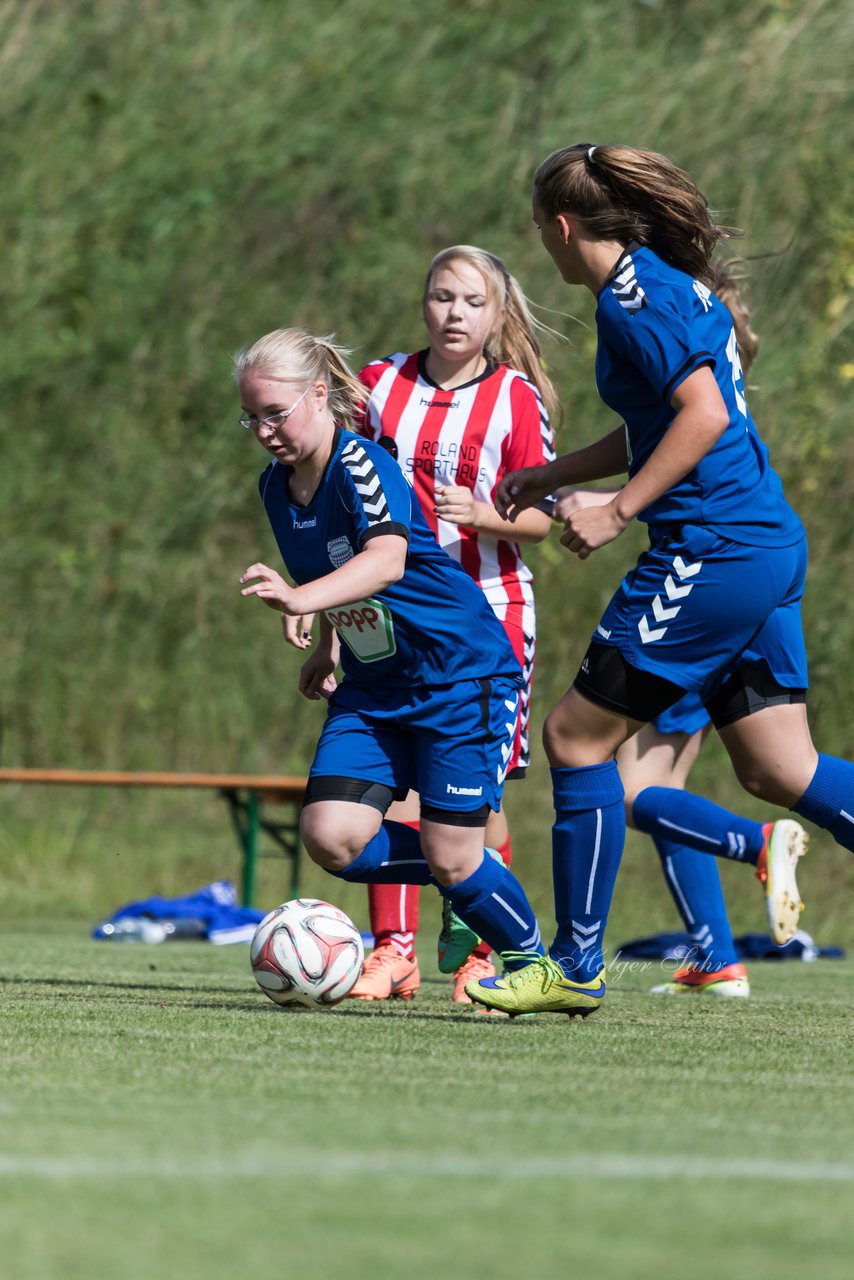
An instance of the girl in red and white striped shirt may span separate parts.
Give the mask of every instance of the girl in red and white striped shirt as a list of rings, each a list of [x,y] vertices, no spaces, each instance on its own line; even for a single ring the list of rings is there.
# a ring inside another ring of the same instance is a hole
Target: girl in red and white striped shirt
[[[555,455],[549,414],[557,409],[557,395],[543,368],[537,334],[545,328],[533,319],[520,287],[498,257],[473,246],[459,245],[441,251],[429,265],[422,308],[430,345],[420,352],[395,354],[369,363],[359,375],[369,391],[363,433],[387,446],[413,485],[423,511],[440,544],[477,581],[504,626],[526,678],[514,750],[507,762],[508,777],[523,777],[529,761],[528,727],[535,644],[535,616],[531,573],[523,561],[521,545],[545,539],[551,524],[549,505],[527,511],[512,524],[498,516],[492,503],[497,484],[506,472],[551,461]],[[421,984],[413,943],[418,924],[418,888],[413,886],[370,886],[369,894],[374,950],[352,995],[362,999],[410,998]],[[464,958],[474,939],[453,920],[445,919],[440,944],[440,969],[456,972],[454,1000],[468,1004],[464,982],[494,973],[487,948],[481,942]],[[485,840],[510,864],[510,835],[503,811],[489,816]],[[418,798],[412,794],[393,813],[398,820],[418,821]]]

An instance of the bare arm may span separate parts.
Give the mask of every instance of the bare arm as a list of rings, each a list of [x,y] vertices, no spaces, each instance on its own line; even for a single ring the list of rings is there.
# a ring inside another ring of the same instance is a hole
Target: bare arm
[[[322,577],[298,587],[288,584],[278,572],[261,563],[252,564],[240,578],[240,583],[249,583],[240,593],[245,596],[255,595],[271,608],[285,614],[303,615],[356,602],[383,590],[403,576],[407,551],[407,539],[400,535],[388,534],[373,537],[361,551],[343,565]]]
[[[728,413],[711,369],[704,366],[688,376],[674,392],[670,402],[678,413],[645,464],[622,489],[614,501],[620,516],[627,523],[690,472],[713,447],[724,432],[729,422]]]
[[[638,514],[681,480],[711,449],[726,429],[729,417],[712,371],[706,366],[689,375],[674,392],[671,403],[678,412],[647,461],[609,503],[577,512],[569,518],[561,542],[582,559],[617,537]]]
[[[548,513],[535,509],[526,510],[516,521],[502,519],[491,504],[476,501],[470,489],[464,486],[448,486],[437,489],[436,514],[444,521],[484,533],[491,537],[522,543],[534,543],[542,541],[549,533],[551,522]]]
[[[619,489],[610,489],[604,490],[583,488],[565,487],[556,491],[554,518],[566,521],[574,513],[592,506],[599,506],[604,505],[613,500],[619,492]]]
[[[627,470],[628,462],[625,427],[621,426],[586,448],[560,457],[542,467],[526,468],[506,474],[499,483],[495,499],[495,507],[499,516],[514,523],[521,512],[539,502],[562,487],[574,486],[620,474]]]

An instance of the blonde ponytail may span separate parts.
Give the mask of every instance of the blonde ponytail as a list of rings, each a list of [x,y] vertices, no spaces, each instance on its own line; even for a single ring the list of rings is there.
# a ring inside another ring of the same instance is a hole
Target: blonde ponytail
[[[274,330],[257,341],[248,349],[237,354],[233,360],[234,377],[239,380],[243,373],[250,371],[264,375],[272,380],[308,385],[322,381],[327,387],[329,408],[336,420],[352,424],[360,418],[369,393],[348,365],[350,350],[334,342],[334,335],[316,337],[299,328]]]

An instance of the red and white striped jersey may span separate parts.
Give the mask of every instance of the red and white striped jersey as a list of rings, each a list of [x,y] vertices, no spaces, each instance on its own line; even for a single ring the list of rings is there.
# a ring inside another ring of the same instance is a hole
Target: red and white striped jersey
[[[398,353],[370,363],[358,375],[370,392],[362,428],[363,434],[377,441],[385,438],[415,490],[422,510],[442,547],[461,564],[484,591],[499,617],[508,603],[519,604],[530,597],[531,572],[523,562],[519,544],[437,519],[434,509],[437,487],[448,485],[468,486],[477,501],[492,504],[497,485],[506,472],[551,461],[555,456],[553,434],[545,407],[536,386],[521,372],[491,363],[478,379],[449,391],[437,387],[426,372],[426,351],[412,354]]]

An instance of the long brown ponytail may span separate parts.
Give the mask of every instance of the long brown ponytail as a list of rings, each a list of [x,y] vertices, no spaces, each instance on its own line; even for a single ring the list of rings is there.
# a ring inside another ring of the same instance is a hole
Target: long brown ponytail
[[[738,234],[734,229],[717,224],[705,198],[692,178],[662,154],[625,146],[578,144],[553,152],[537,168],[534,178],[534,202],[550,219],[564,212],[578,217],[595,237],[627,244],[634,240],[647,246],[672,265],[711,286],[711,256],[720,239]]]

